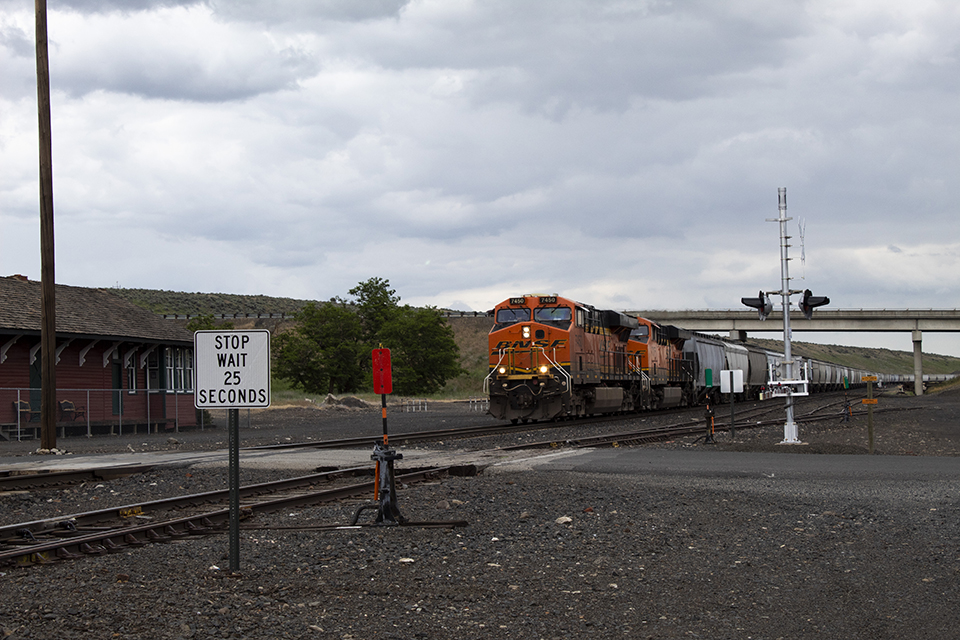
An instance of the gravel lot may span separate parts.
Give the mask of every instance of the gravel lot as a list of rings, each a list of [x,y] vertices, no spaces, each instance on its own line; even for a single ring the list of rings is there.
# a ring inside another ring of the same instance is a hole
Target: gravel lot
[[[468,528],[445,530],[399,528],[321,532],[269,528],[349,521],[357,501],[257,518],[258,530],[243,531],[240,575],[228,575],[226,536],[205,537],[64,563],[28,568],[0,567],[0,636],[16,638],[567,638],[577,634],[593,638],[954,638],[959,624],[960,524],[957,483],[927,478],[885,484],[868,477],[842,483],[746,476],[716,479],[683,471],[627,476],[561,472],[499,472],[491,469],[477,478],[453,478],[400,490],[400,508],[414,520],[467,520]],[[224,487],[225,471],[181,467],[69,489],[0,496],[4,523],[175,494]],[[920,398],[883,397],[876,417],[877,455],[957,456],[960,451],[960,389]],[[380,433],[380,411],[304,407],[251,413],[242,437],[243,445]],[[851,455],[866,454],[866,419],[859,415],[847,424],[832,420],[800,428],[804,446],[779,446],[782,427],[739,432],[734,442],[722,433],[716,446],[688,440],[654,446],[677,449]],[[60,446],[72,452],[209,448],[226,446],[222,428],[203,432],[62,440]],[[391,433],[487,420],[462,405],[433,405],[421,414],[390,413]],[[0,443],[0,456],[27,455],[35,443]],[[241,470],[245,483],[283,476],[278,471]],[[453,441],[443,446],[491,446],[485,441]]]

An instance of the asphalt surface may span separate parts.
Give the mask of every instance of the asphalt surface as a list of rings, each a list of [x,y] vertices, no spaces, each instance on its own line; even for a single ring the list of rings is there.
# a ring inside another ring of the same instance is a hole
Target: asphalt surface
[[[957,479],[960,475],[960,458],[952,457],[816,455],[728,452],[697,450],[674,450],[632,448],[585,450],[578,454],[546,457],[542,461],[536,458],[520,463],[503,463],[512,470],[528,469],[626,475],[669,474],[715,479],[754,477],[807,480],[821,482],[863,481],[871,478],[880,481],[924,480],[937,481]]]

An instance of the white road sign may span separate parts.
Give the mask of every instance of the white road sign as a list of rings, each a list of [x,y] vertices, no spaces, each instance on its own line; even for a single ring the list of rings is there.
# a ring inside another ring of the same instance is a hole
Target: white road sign
[[[744,390],[743,375],[743,371],[738,369],[739,370],[721,370],[721,393],[742,393]]]
[[[214,408],[262,408],[270,406],[270,331],[264,330],[224,331],[205,330],[195,332],[194,350],[197,382],[195,396],[195,405],[197,409]]]

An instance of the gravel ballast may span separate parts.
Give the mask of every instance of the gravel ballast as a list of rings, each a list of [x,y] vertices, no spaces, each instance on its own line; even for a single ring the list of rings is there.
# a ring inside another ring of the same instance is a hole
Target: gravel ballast
[[[604,638],[945,638],[957,635],[960,525],[956,478],[919,474],[915,478],[825,473],[803,477],[750,472],[718,474],[678,466],[673,470],[628,474],[490,468],[475,478],[450,478],[400,489],[400,508],[412,520],[467,520],[470,526],[454,529],[388,528],[323,532],[274,528],[348,522],[359,501],[258,516],[242,534],[240,574],[227,572],[227,536],[206,536],[45,566],[0,568],[0,634],[12,638],[563,638],[576,636]],[[0,496],[4,523],[224,486],[225,472],[214,469],[164,468],[136,476],[70,488]],[[960,391],[921,398],[888,399],[909,411],[877,413],[877,452],[893,466],[904,452],[956,457],[960,433]],[[800,428],[805,447],[777,447],[778,430],[745,432],[712,448],[688,440],[656,445],[683,460],[685,450],[725,457],[725,450],[777,452],[794,459],[815,460],[797,453],[847,452],[823,458],[840,462],[865,451],[864,422],[858,416],[852,424]],[[63,441],[64,449],[141,449],[145,435],[98,443]],[[342,418],[379,427],[378,411],[342,414]],[[284,476],[281,471],[244,470],[244,483]],[[177,434],[181,447],[223,434]],[[437,410],[421,414],[420,421],[456,421],[454,415]],[[273,439],[297,438],[296,425],[277,426]],[[302,423],[318,438],[317,418]]]

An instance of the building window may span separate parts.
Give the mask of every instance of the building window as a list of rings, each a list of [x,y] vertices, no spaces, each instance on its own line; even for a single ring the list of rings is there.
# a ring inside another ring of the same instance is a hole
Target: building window
[[[127,386],[128,394],[135,394],[137,389],[137,369],[134,367],[127,367]]]
[[[146,389],[155,391],[161,389],[160,378],[160,365],[158,355],[156,351],[153,351],[148,354],[146,365],[147,369],[146,370],[145,385]]]
[[[194,383],[193,350],[185,348],[166,348],[166,381],[168,390],[179,392],[192,392]]]

